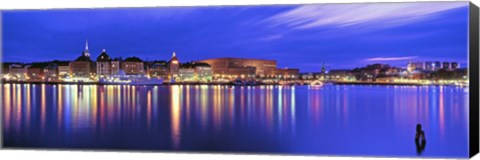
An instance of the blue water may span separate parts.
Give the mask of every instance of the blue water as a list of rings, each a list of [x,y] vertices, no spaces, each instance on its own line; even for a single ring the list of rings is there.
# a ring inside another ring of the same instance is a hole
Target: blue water
[[[468,157],[468,88],[428,86],[369,86],[335,85],[312,88],[305,86],[286,87],[274,86],[241,87],[196,85],[172,86],[66,85],[2,84],[3,132],[4,146],[8,148],[58,148],[81,149],[119,149],[157,151],[189,151],[300,154],[357,156],[448,157]],[[419,154],[414,143],[415,127],[416,123],[421,123],[426,134],[427,144],[425,150]]]

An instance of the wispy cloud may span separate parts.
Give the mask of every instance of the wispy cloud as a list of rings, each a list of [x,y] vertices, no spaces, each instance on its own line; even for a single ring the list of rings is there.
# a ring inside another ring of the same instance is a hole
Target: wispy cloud
[[[394,61],[409,60],[418,58],[418,56],[407,56],[403,57],[377,57],[365,59],[365,61]]]
[[[262,37],[258,40],[260,41],[270,41],[280,39],[284,36],[281,34],[275,34],[277,35],[273,35]]]
[[[384,23],[389,22],[389,25],[401,25],[411,23],[427,17],[427,15],[451,9],[468,6],[468,2],[420,2],[418,3],[376,3],[354,4],[332,4],[310,5],[305,5],[270,17],[267,21],[274,25],[283,25],[294,28],[301,29],[315,28],[316,27],[331,25],[341,27],[362,24],[372,22],[380,22]]]

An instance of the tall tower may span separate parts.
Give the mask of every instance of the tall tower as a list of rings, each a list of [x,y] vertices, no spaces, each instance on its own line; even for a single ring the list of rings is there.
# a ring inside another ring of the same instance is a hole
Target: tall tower
[[[324,74],[328,71],[326,71],[325,63],[322,63],[321,73]]]
[[[85,49],[83,53],[83,56],[90,57],[90,54],[88,48],[88,40],[86,40],[86,44]]]
[[[175,51],[174,51],[171,59],[168,64],[168,68],[170,76],[175,77],[177,77],[179,71],[180,65],[180,63],[177,57],[176,58],[176,54]]]

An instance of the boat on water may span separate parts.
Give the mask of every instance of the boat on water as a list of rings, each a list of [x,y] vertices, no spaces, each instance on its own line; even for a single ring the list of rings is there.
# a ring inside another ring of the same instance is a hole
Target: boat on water
[[[313,81],[315,82],[310,83],[309,87],[313,89],[317,89],[320,88],[325,85],[323,82],[319,81]]]
[[[126,75],[124,71],[122,70],[120,70],[118,74],[113,75],[100,78],[99,80],[99,84],[120,84],[139,85],[159,85],[163,84],[163,79],[161,78],[151,78],[147,76],[143,75]]]

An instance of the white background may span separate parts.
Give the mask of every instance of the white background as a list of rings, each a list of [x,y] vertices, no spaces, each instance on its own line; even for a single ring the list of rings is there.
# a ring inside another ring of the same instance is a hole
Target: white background
[[[23,150],[6,150],[2,149],[0,152],[0,160],[19,159],[46,159],[53,160],[58,159],[81,160],[100,159],[104,160],[109,159],[121,160],[134,159],[138,160],[159,159],[193,159],[197,160],[224,159],[232,159],[236,160],[251,159],[286,160],[302,159],[309,160],[319,160],[332,159],[336,160],[351,159],[388,159],[386,158],[362,157],[337,157],[315,156],[297,156],[275,155],[257,155],[235,154],[219,154],[179,153],[160,153],[138,152],[104,152],[82,151],[67,151]],[[400,2],[427,1],[425,0],[396,0],[392,1],[384,0],[244,0],[240,1],[228,0],[180,0],[170,1],[138,0],[51,0],[0,0],[0,10],[5,9],[38,9],[61,8],[76,8],[121,7],[163,6],[189,6],[220,5],[273,4],[328,3],[370,2]],[[477,6],[480,5],[480,0],[472,0]],[[474,159],[480,159],[478,155]],[[399,158],[387,158],[390,159],[401,159]],[[443,0],[434,0],[437,1],[445,1]]]

